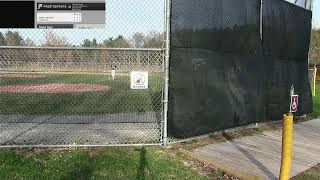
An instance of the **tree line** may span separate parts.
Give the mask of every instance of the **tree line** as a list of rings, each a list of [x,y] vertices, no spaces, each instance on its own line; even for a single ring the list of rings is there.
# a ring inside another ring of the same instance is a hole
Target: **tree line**
[[[320,29],[313,29],[312,32],[311,44],[310,49],[310,63],[313,64],[320,64]]]
[[[162,48],[163,46],[163,34],[161,33],[156,33],[154,32],[147,35],[143,33],[135,33],[130,39],[126,39],[124,36],[120,35],[115,38],[111,37],[105,40],[101,43],[97,43],[97,41],[94,37],[91,41],[91,39],[85,39],[81,45],[83,47],[98,47],[119,48]]]
[[[80,45],[76,45],[69,43],[65,37],[60,36],[50,31],[45,34],[45,36],[43,40],[39,46],[42,47],[91,47],[96,48],[100,47],[105,48],[162,48],[164,43],[163,38],[163,33],[153,32],[148,34],[140,33],[135,33],[131,38],[127,38],[121,35],[115,37],[111,37],[106,39],[99,43],[96,38],[90,39],[84,39]],[[33,40],[29,38],[24,39],[18,32],[8,31],[5,33],[0,32],[0,46],[37,46]]]
[[[163,33],[159,33],[155,32],[148,34],[140,33],[136,33],[130,38],[125,38],[124,36],[120,35],[116,37],[111,37],[106,39],[99,43],[95,38],[91,39],[84,39],[80,45],[75,45],[68,43],[65,37],[57,35],[50,31],[45,34],[44,39],[39,46],[46,47],[88,47],[119,48],[162,48],[164,43],[163,38]],[[37,46],[33,40],[29,38],[24,39],[18,32],[8,31],[5,33],[0,32],[0,46]],[[311,64],[320,64],[320,29],[313,29],[312,34],[310,50],[310,59]]]

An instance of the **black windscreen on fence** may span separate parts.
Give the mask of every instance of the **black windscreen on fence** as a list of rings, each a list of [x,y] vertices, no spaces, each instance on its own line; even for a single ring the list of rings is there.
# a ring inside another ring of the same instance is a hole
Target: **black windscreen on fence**
[[[186,137],[208,133],[213,131],[275,119],[280,119],[283,113],[288,112],[289,88],[293,83],[300,96],[300,114],[310,112],[312,108],[311,91],[308,83],[307,58],[308,46],[310,35],[311,12],[283,2],[279,3],[279,0],[265,0],[263,7],[263,20],[266,21],[263,27],[263,41],[261,41],[260,24],[261,0],[245,0],[241,1],[229,0],[186,0],[182,1],[174,0],[172,4],[171,27],[170,92],[169,125],[168,129],[171,136],[178,137]],[[279,40],[279,36],[286,37]],[[283,47],[288,45],[289,50]]]
[[[263,52],[265,64],[265,68],[267,72],[266,77],[266,82],[267,116],[270,119],[280,119],[283,113],[287,112],[289,108],[289,104],[288,91],[293,83],[296,92],[299,96],[299,110],[298,114],[308,113],[312,111],[312,96],[308,76],[308,57],[311,29],[311,19],[312,15],[310,11],[304,9],[284,1],[274,0],[264,0],[263,7]]]

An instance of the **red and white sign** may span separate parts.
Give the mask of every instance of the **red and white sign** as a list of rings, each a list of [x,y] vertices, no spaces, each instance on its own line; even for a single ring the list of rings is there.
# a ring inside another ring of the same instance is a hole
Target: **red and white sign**
[[[290,108],[290,112],[292,112],[293,113],[298,111],[298,107],[299,97],[298,95],[292,95],[291,98]]]

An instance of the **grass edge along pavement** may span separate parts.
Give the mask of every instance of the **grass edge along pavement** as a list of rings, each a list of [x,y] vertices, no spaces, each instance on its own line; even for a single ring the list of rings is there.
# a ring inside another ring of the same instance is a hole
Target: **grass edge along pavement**
[[[205,146],[211,144],[223,142],[230,140],[237,139],[244,137],[260,134],[264,132],[278,130],[282,128],[282,121],[276,121],[274,122],[262,123],[255,127],[251,126],[245,127],[238,129],[232,130],[227,130],[215,133],[188,141],[177,144],[172,144],[171,148],[176,150],[180,152],[186,156],[197,161],[198,161],[212,165],[213,168],[219,170],[228,174],[233,177],[236,177],[242,179],[254,180],[258,179],[263,179],[265,178],[251,174],[243,172],[233,168],[228,167],[222,164],[209,160],[203,158],[195,155],[192,152],[194,149]],[[295,118],[295,123],[298,124],[301,122],[308,121],[314,119],[313,116],[308,115],[307,117],[303,117]],[[316,177],[320,179],[320,170],[319,173],[319,177]],[[225,138],[227,135],[228,139]]]
[[[303,172],[292,178],[292,180],[319,180],[320,178],[320,162],[319,164]]]
[[[192,151],[197,148],[216,143],[223,142],[234,139],[238,139],[242,137],[251,136],[256,134],[260,134],[263,132],[276,130],[281,128],[281,121],[275,122],[263,123],[256,127],[251,127],[251,126],[233,130],[227,130],[211,134],[205,137],[200,137],[200,138],[178,144],[174,144],[171,148],[176,150],[195,161],[197,161],[211,165],[215,169],[230,175],[228,176],[241,179],[252,180],[259,180],[264,178],[251,174],[243,172],[233,168],[230,168],[222,164],[202,158],[193,154]],[[230,139],[226,139],[226,133]]]

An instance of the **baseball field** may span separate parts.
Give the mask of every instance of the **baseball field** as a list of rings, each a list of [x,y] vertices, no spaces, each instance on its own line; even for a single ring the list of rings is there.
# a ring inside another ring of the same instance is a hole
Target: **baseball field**
[[[74,72],[38,72],[16,71],[2,71],[0,74],[0,146],[25,145],[97,145],[119,144],[159,143],[161,134],[160,126],[162,107],[162,95],[163,79],[160,73],[149,73],[149,88],[144,90],[134,90],[130,88],[130,79],[129,72],[117,74],[115,80],[112,80],[110,73]]]
[[[111,79],[110,74],[98,73],[83,73],[61,72],[9,72],[5,71],[0,73],[0,114],[5,115],[78,115],[103,114],[121,113],[144,112],[153,112],[161,110],[163,80],[160,73],[149,74],[149,90],[130,90],[130,78],[129,73],[124,73],[117,75],[115,81]]]

